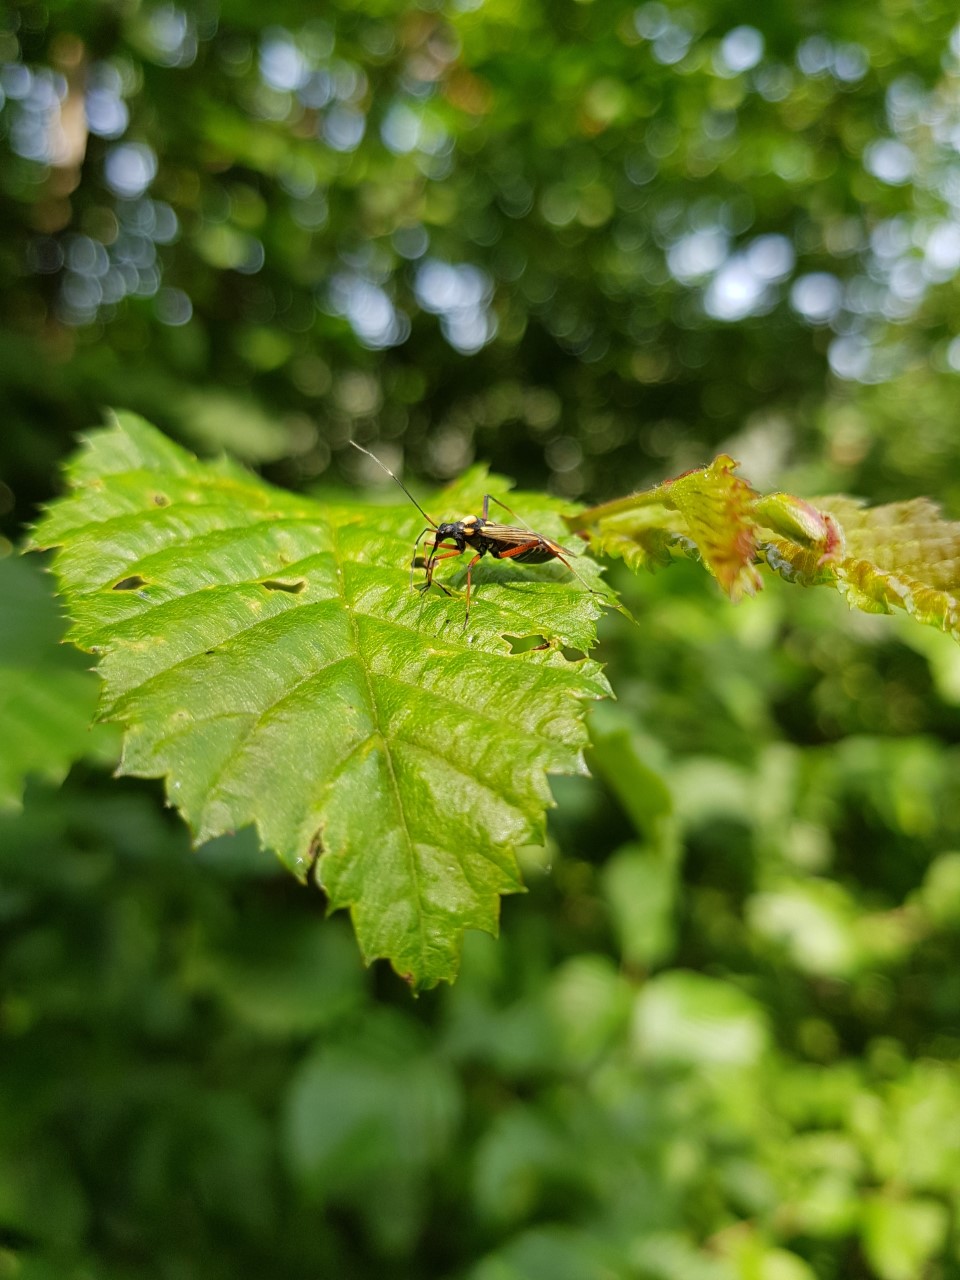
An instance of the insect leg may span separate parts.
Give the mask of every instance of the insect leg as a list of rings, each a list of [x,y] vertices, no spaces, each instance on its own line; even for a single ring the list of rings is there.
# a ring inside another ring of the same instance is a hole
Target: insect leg
[[[469,563],[467,567],[467,580],[466,603],[465,614],[463,628],[465,630],[469,619],[471,588],[471,581],[472,569],[483,555],[483,551],[479,551]]]
[[[416,565],[417,552],[422,539],[428,533],[433,531],[429,528],[425,528],[418,536],[415,542],[410,567],[410,588],[413,589],[413,576]]]
[[[607,598],[604,593],[593,588],[588,584],[567,559],[559,550],[555,550],[554,555],[591,594],[597,595],[606,600]]]
[[[502,560],[519,556],[536,549],[545,546],[549,549],[553,557],[558,557],[558,553],[554,550],[552,545],[539,536],[533,538],[529,541],[520,544],[511,548],[499,552],[498,558]]]
[[[576,570],[558,545],[547,539],[540,537],[502,552],[498,558],[503,559],[519,556],[538,547],[543,546],[570,571],[586,590],[593,594],[606,598],[603,593],[591,587]]]
[[[425,581],[423,585],[424,590],[428,589],[433,583],[434,570],[437,562],[449,558],[461,555],[463,552],[458,549],[451,550],[447,549],[443,555],[430,554],[425,565],[426,574]],[[442,583],[437,583],[448,595],[451,594],[448,588]]]

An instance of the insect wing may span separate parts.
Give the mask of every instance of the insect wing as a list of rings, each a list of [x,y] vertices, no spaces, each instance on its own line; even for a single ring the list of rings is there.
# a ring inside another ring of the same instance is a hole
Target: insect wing
[[[525,528],[502,524],[492,521],[487,521],[480,530],[482,537],[505,547],[514,546],[535,540],[545,544],[550,543],[548,539]]]
[[[490,522],[481,530],[485,548],[496,558],[509,558],[515,563],[543,564],[557,557],[559,549],[550,539],[527,529]]]
[[[539,545],[539,549],[545,552],[549,551],[549,557],[560,555],[576,558],[578,553],[561,545],[546,536],[521,527],[496,524],[495,522],[488,522],[481,530],[483,536],[506,547],[536,540]]]

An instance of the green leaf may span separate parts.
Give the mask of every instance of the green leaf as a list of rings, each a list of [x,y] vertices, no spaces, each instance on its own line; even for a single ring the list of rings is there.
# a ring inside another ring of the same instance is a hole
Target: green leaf
[[[960,522],[945,520],[936,504],[921,498],[869,508],[852,498],[835,497],[817,500],[818,505],[842,527],[846,549],[838,568],[837,584],[851,605],[872,612],[887,612],[900,607],[920,622],[946,630],[958,641],[960,636]]]
[[[607,1280],[618,1273],[617,1269],[622,1263],[622,1256],[614,1245],[586,1230],[562,1225],[549,1224],[527,1230],[512,1238],[502,1247],[482,1260],[467,1273],[467,1280]]]
[[[788,882],[755,895],[748,902],[747,911],[750,924],[756,934],[780,945],[799,969],[815,975],[848,978],[861,966],[863,957],[857,934],[857,914],[855,905],[841,885],[825,879],[812,877],[795,883]]]
[[[701,1067],[714,1066],[745,1068],[755,1064],[768,1046],[769,1032],[761,1007],[732,983],[690,971],[674,970],[654,977],[645,984],[638,997],[634,1021],[635,1046],[641,1057],[654,1062],[671,1062]]]
[[[929,866],[920,891],[921,900],[930,917],[938,924],[955,926],[960,920],[960,851],[949,851],[938,856]]]
[[[50,590],[39,569],[12,556],[0,561],[0,689],[0,809],[19,809],[26,775],[34,773],[58,784],[76,759],[107,749],[103,733],[92,735],[89,727],[97,703],[97,683],[79,656],[57,645],[64,628]]]
[[[469,629],[464,629],[462,561],[445,578],[454,594],[413,592],[408,581],[411,547],[424,522],[410,503],[388,508],[341,501],[336,506],[277,490],[229,462],[201,463],[144,422],[126,414],[113,427],[93,433],[67,470],[71,493],[53,505],[36,530],[36,546],[59,547],[54,566],[74,622],[69,638],[100,657],[102,716],[125,727],[121,772],[165,778],[168,797],[189,821],[198,843],[250,823],[293,872],[305,879],[312,867],[333,908],[349,908],[365,958],[388,957],[397,971],[419,986],[454,977],[463,929],[497,930],[498,894],[521,888],[515,848],[543,838],[549,773],[583,772],[583,702],[609,692],[597,663],[564,654],[593,646],[600,600],[557,563],[535,568],[485,561],[476,569]],[[488,478],[476,472],[436,502],[439,515],[476,509]],[[523,495],[513,500],[548,535],[560,530],[552,504]],[[509,637],[542,637],[542,647],[514,653]],[[597,567],[582,558],[577,566],[592,587],[598,583]]]
[[[657,851],[630,842],[617,850],[605,866],[602,876],[602,886],[624,961],[632,967],[649,967],[668,959],[675,946],[675,924],[678,869],[675,859],[666,859]]]
[[[608,860],[601,875],[602,886],[624,961],[631,966],[649,967],[666,959],[673,949],[680,848],[672,795],[664,777],[647,763],[653,747],[638,742],[633,731],[616,716],[592,717],[590,765],[613,791],[636,830],[641,841],[622,846]]]
[[[877,1194],[865,1203],[863,1217],[863,1245],[868,1260],[881,1280],[910,1280],[924,1273],[926,1266],[943,1247],[949,1227],[949,1211],[943,1203],[930,1199],[899,1200]]]
[[[462,1105],[460,1085],[451,1067],[439,1056],[430,1054],[416,1029],[392,1012],[384,1011],[354,1026],[346,1044],[324,1044],[303,1061],[291,1083],[285,1111],[283,1150],[304,1197],[320,1204],[353,1204],[380,1248],[393,1253],[410,1246],[429,1208],[427,1174],[449,1148],[457,1128]]]

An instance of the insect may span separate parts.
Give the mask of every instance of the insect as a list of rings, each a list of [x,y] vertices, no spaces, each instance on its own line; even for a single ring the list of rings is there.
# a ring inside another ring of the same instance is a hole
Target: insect
[[[587,584],[566,557],[575,554],[543,534],[538,533],[526,526],[512,510],[490,493],[484,496],[481,515],[468,515],[459,520],[436,523],[417,502],[396,475],[372,453],[352,440],[354,447],[368,456],[392,478],[429,524],[417,537],[411,563],[411,582],[421,540],[433,531],[433,541],[423,544],[429,549],[424,561],[425,576],[424,591],[433,584],[436,567],[440,561],[464,554],[468,549],[474,553],[467,566],[464,629],[469,621],[472,569],[484,555],[489,554],[498,560],[510,560],[526,564],[543,564],[555,559],[560,561],[589,592],[602,595]],[[520,523],[516,525],[503,524],[488,518],[489,504],[494,502]],[[439,586],[449,594],[449,590],[438,581]]]

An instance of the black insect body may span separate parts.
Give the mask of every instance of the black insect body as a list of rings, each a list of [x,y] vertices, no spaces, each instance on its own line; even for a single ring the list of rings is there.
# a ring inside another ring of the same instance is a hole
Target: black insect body
[[[507,559],[526,564],[541,564],[557,559],[593,594],[599,594],[584,581],[566,558],[574,554],[549,538],[522,525],[505,525],[488,518],[489,503],[494,502],[515,519],[520,519],[505,504],[490,494],[484,495],[482,516],[469,515],[458,521],[436,523],[419,505],[396,475],[368,450],[351,441],[356,448],[370,457],[395,481],[428,522],[429,527],[421,532],[415,543],[411,574],[416,564],[417,550],[423,537],[433,531],[433,541],[424,560],[425,578],[423,588],[428,589],[433,583],[436,566],[440,561],[461,555],[469,550],[474,553],[466,568],[466,602],[464,628],[469,620],[472,569],[483,556],[489,554],[499,560]]]

